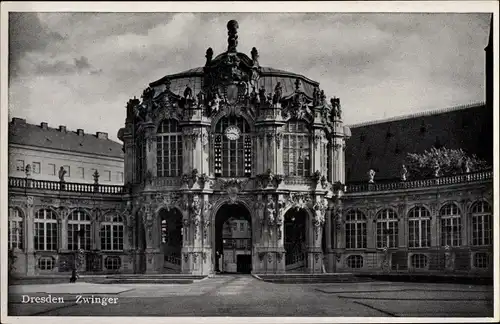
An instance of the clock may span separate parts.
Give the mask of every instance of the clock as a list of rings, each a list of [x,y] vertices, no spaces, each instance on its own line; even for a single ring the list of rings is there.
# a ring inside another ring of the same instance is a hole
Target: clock
[[[230,140],[237,140],[240,136],[240,130],[238,127],[234,126],[228,126],[225,131],[225,136]]]

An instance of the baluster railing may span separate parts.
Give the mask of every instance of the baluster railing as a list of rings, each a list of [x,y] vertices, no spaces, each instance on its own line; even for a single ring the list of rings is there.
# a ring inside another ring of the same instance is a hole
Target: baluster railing
[[[403,182],[397,182],[397,181],[386,183],[357,183],[347,184],[346,187],[348,193],[352,193],[372,191],[385,191],[401,189],[412,189],[436,186],[445,185],[449,185],[470,182],[489,180],[493,178],[493,172],[489,170],[472,173],[447,176],[436,178],[412,180]]]
[[[99,185],[84,183],[79,183],[63,182],[44,180],[38,180],[26,178],[9,177],[8,184],[10,188],[26,188],[42,190],[61,191],[72,192],[89,193],[93,193],[95,192],[105,194],[123,194],[123,186],[117,185]]]

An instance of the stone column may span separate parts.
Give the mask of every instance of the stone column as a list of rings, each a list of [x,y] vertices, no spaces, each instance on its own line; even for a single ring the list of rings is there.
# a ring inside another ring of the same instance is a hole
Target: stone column
[[[328,206],[325,199],[317,195],[314,205],[312,209],[313,213],[312,219],[310,220],[309,225],[311,229],[307,232],[311,235],[309,240],[310,244],[308,250],[308,273],[322,273],[323,267],[322,234],[323,236],[323,226],[325,222],[325,213]]]
[[[470,218],[469,213],[468,215],[470,201],[465,199],[461,201],[461,218],[460,216],[461,224],[461,245],[464,246],[469,246],[470,244],[469,235],[470,221],[469,223]]]
[[[125,152],[124,161],[124,184],[130,183],[134,183],[134,174],[135,170],[134,166],[135,162],[135,147],[134,138],[132,132],[133,125],[127,123],[124,130],[123,139],[123,144]]]
[[[154,225],[157,223],[157,216],[156,218],[154,207],[151,202],[147,201],[143,206],[141,211],[142,213],[142,220],[144,225],[144,229],[146,242],[145,257],[146,255],[146,273],[157,273],[161,268],[163,264],[163,261],[161,257],[161,252],[159,247],[159,243],[157,239],[158,234]]]
[[[430,213],[431,213],[430,232],[431,239],[430,246],[433,247],[438,247],[439,245],[440,239],[438,230],[439,222],[438,212],[437,208],[438,204],[439,203],[435,202],[431,204],[431,208]]]
[[[408,222],[407,213],[407,205],[406,203],[398,205],[398,210],[398,247],[404,249],[408,248],[407,241],[408,243],[407,236],[408,238],[407,227],[407,220]]]
[[[333,218],[332,208],[327,208],[325,215],[325,232],[322,234],[325,235],[326,245],[326,251],[322,252],[326,254],[326,259],[327,264],[325,266],[327,272],[331,273],[335,272],[335,265],[334,261],[335,261],[332,238],[334,227],[335,229],[335,223],[332,224]]]
[[[372,250],[376,249],[376,215],[374,215],[374,207],[369,207],[369,208],[366,214],[367,218],[366,228],[367,232],[367,249],[371,249]]]
[[[157,176],[157,172],[156,147],[157,143],[156,138],[156,127],[153,122],[143,123],[145,143],[145,167],[146,181],[146,185],[149,185],[149,181],[150,181]]]
[[[25,224],[24,228],[25,230],[23,234],[25,238],[26,256],[27,257],[26,262],[26,273],[29,277],[35,274],[36,263],[34,245],[34,217],[35,212],[33,206],[34,200],[34,196],[28,196],[27,199],[25,214]]]

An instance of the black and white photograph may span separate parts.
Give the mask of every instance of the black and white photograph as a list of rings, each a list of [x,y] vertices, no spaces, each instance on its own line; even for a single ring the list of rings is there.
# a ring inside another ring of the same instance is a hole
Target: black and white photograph
[[[233,2],[1,3],[1,199],[1,323],[118,322],[150,321],[181,323],[474,322],[498,321],[498,225],[498,57],[499,13],[497,1],[329,2]]]

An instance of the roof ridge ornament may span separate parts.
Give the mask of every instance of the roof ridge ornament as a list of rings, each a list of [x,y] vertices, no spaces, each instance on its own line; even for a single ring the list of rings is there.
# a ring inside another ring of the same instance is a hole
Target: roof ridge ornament
[[[237,48],[238,43],[238,39],[237,30],[239,27],[238,22],[235,20],[231,20],[227,23],[228,35],[228,52],[237,52],[236,48]]]

